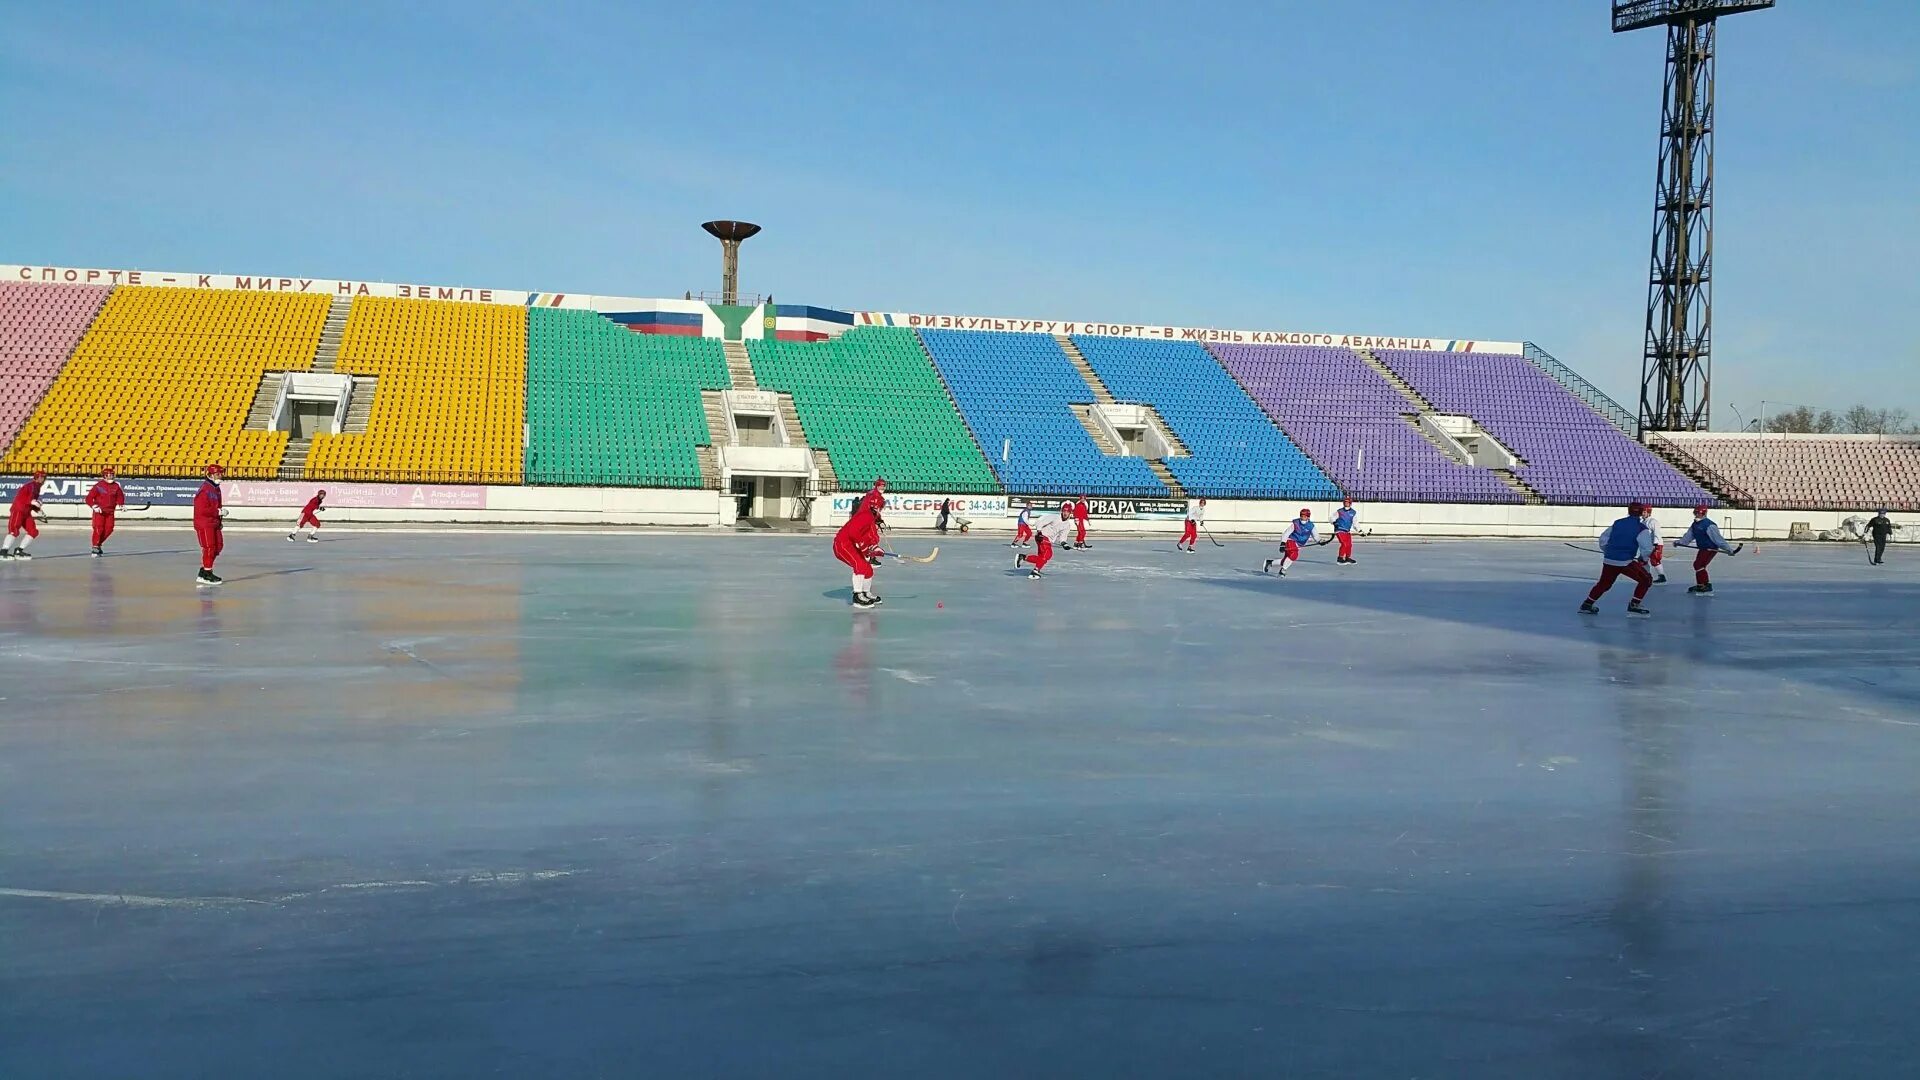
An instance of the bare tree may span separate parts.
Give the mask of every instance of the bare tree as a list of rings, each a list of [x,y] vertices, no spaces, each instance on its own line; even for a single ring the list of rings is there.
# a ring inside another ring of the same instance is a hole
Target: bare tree
[[[1837,414],[1831,410],[1799,406],[1766,417],[1765,430],[1774,433],[1820,434],[1920,434],[1920,427],[1905,409],[1893,408],[1875,408],[1862,404],[1857,404]]]
[[[1797,406],[1786,411],[1767,416],[1764,430],[1777,433],[1827,434],[1833,433],[1840,427],[1840,421],[1831,410],[1816,410],[1807,406]]]

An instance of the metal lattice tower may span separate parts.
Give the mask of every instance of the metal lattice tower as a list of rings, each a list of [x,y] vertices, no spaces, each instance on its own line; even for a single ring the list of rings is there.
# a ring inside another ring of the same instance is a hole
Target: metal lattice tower
[[[1666,25],[1668,37],[1639,415],[1642,430],[1698,430],[1706,427],[1710,418],[1712,299],[1711,285],[1716,29],[1718,17],[1773,7],[1775,0],[1614,0],[1613,29],[1616,33]]]

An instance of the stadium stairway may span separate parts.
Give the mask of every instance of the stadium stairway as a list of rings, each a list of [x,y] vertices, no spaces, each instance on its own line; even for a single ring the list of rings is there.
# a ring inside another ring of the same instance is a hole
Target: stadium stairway
[[[329,373],[334,371],[343,339],[351,305],[350,298],[336,296],[332,300],[316,347],[311,371]]]
[[[754,390],[759,388],[747,349],[744,343],[739,341],[727,341],[722,345],[733,389]]]
[[[1117,404],[1117,399],[1070,335],[1054,335],[1055,340],[1094,393],[1096,401],[1105,404]],[[1093,418],[1091,408],[1077,405],[1072,407],[1076,416],[1104,454],[1119,455],[1124,452],[1111,441]],[[1151,406],[1144,405],[1148,420],[1174,456],[1188,456],[1190,452],[1163,417]],[[1186,499],[1186,491],[1162,459],[1145,458],[1146,465],[1167,487],[1174,499]]]
[[[1362,361],[1379,374],[1419,412],[1431,414],[1440,412],[1430,401],[1385,364],[1369,349],[1356,347],[1353,351]],[[1519,495],[1526,505],[1544,505],[1546,500],[1540,493],[1522,480],[1513,469],[1491,468],[1486,470]],[[1415,423],[1413,428],[1427,441],[1443,454],[1452,455],[1452,449],[1444,445],[1423,425]]]
[[[1162,459],[1147,459],[1147,465],[1161,480],[1167,487],[1173,498],[1177,500],[1184,500],[1188,494]]]
[[[350,298],[337,296],[332,299],[308,370],[317,373],[334,374],[352,303]],[[280,480],[297,481],[305,478],[306,463],[312,449],[313,439],[289,437],[276,473]],[[284,373],[275,372],[263,378],[248,418],[249,428],[258,420],[260,430],[271,422],[273,408]],[[371,412],[373,377],[355,379],[349,396],[350,410],[358,404],[360,425],[356,430],[343,425],[343,433],[364,433]],[[266,399],[263,416],[262,397]]]
[[[1378,358],[1369,348],[1354,348],[1354,352],[1360,359],[1381,376],[1419,412],[1434,413],[1438,411],[1431,402],[1384,364]]]
[[[1116,399],[1069,335],[1054,335],[1054,339],[1093,392],[1096,401],[1109,404],[1116,403]],[[1117,449],[1103,447],[1103,451],[1109,453],[1119,453]],[[1096,437],[1096,442],[1104,441]]]
[[[757,388],[774,396],[781,423],[789,433],[789,443],[811,452],[818,491],[863,490],[877,477],[886,477],[894,490],[959,494],[1000,490],[994,475],[921,339],[910,329],[891,327],[856,327],[835,337],[813,342],[758,339],[746,343]]]
[[[1104,454],[1119,455],[1122,451],[1113,442],[1093,417],[1091,406],[1075,404],[1069,407],[1084,430]]]
[[[709,442],[696,444],[695,450],[699,465],[703,486],[717,488],[720,481],[721,473],[716,446],[731,444],[731,429],[723,390],[703,389],[700,394],[709,434]]]
[[[1645,445],[1691,480],[1718,496],[1729,508],[1752,509],[1757,505],[1753,494],[1673,441],[1656,432],[1646,432]]]

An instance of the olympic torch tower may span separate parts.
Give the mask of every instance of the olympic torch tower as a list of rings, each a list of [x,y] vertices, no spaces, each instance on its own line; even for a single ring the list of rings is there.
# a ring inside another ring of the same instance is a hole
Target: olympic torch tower
[[[702,229],[722,242],[723,255],[722,303],[730,306],[738,303],[738,275],[739,251],[741,243],[760,232],[761,226],[753,223],[731,220],[714,220],[702,223]]]
[[[1699,430],[1709,425],[1711,388],[1711,284],[1716,25],[1719,17],[1774,7],[1775,0],[1613,0],[1612,21],[1614,33],[1666,26],[1668,40],[1639,414],[1639,430]]]

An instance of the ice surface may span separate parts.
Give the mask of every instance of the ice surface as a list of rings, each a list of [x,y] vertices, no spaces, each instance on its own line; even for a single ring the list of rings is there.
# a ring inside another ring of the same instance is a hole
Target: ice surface
[[[1920,947],[1920,558],[1869,568],[1857,546],[1776,544],[1716,563],[1717,597],[1689,598],[1683,552],[1648,621],[1626,621],[1624,583],[1593,621],[1574,614],[1598,560],[1557,543],[1361,541],[1352,569],[1316,548],[1285,582],[1251,573],[1272,549],[1247,542],[1176,556],[1169,542],[1110,542],[1060,557],[1044,582],[1014,575],[1003,543],[946,537],[936,564],[882,569],[883,609],[857,613],[824,537],[329,533],[317,546],[233,533],[219,591],[196,590],[184,532],[122,530],[112,556],[0,564],[0,1075],[25,1077],[396,1076],[1910,1076],[1914,956]],[[42,555],[85,550],[75,537],[49,529]]]

